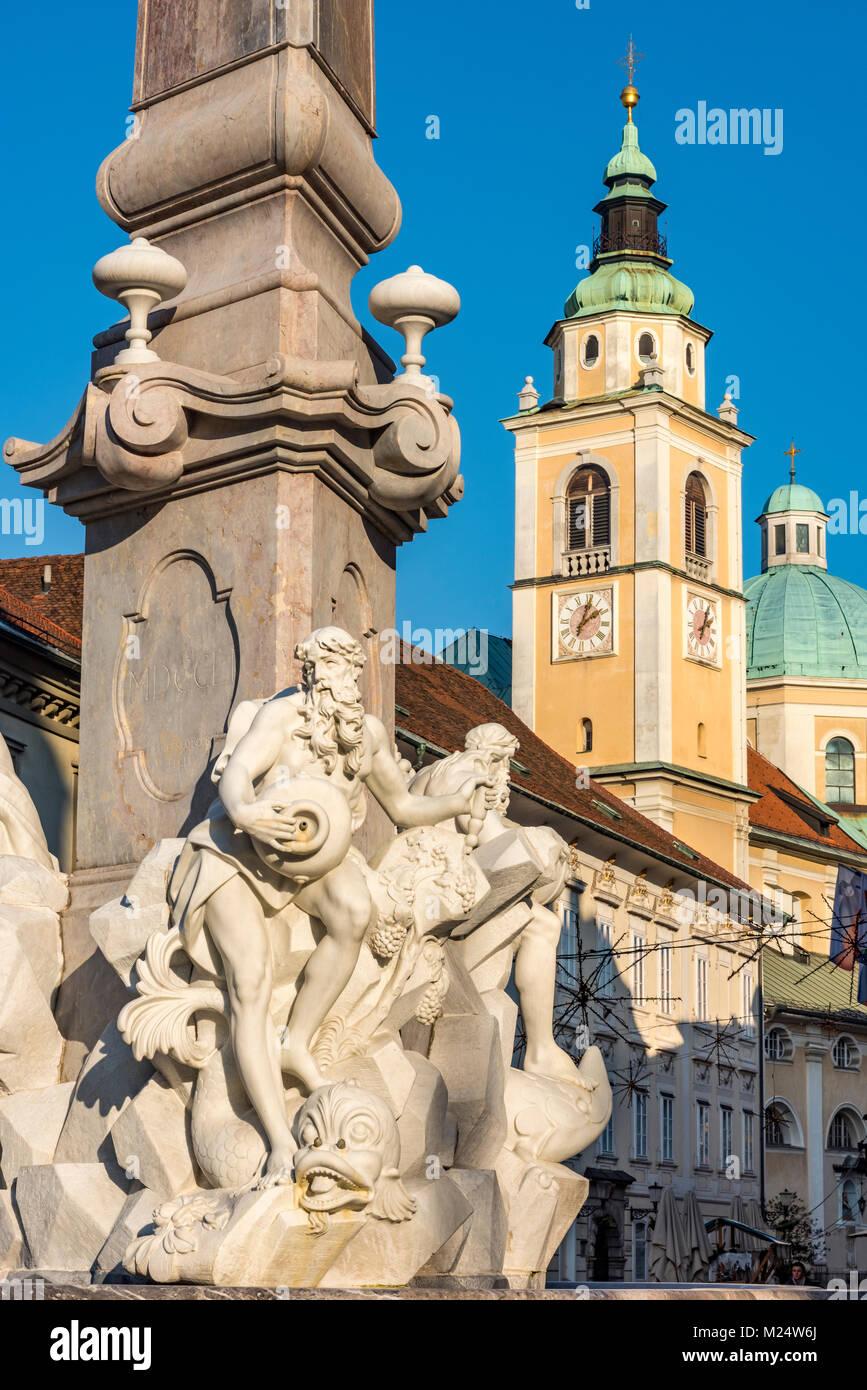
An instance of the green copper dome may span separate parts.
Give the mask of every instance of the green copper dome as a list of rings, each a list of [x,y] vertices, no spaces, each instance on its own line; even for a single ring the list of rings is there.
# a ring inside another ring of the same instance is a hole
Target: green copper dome
[[[641,152],[638,143],[637,125],[629,121],[623,129],[621,150],[608,162],[602,180],[610,187],[615,180],[628,177],[637,177],[651,183],[655,182],[657,178],[656,170],[649,158]]]
[[[624,260],[628,253],[619,253],[617,260],[602,260],[595,271],[578,284],[564,306],[564,318],[574,318],[614,309],[689,316],[693,307],[694,297],[692,291],[664,268],[637,255],[633,263]]]
[[[756,679],[789,675],[829,679],[867,679],[867,591],[818,567],[800,564],[780,564],[747,581],[744,590],[747,601],[747,679]],[[808,488],[793,488],[816,500],[806,510],[821,510],[821,503]]]
[[[826,515],[822,500],[814,491],[802,485],[792,483],[779,486],[771,494],[762,509],[761,516],[791,511],[816,512]]]

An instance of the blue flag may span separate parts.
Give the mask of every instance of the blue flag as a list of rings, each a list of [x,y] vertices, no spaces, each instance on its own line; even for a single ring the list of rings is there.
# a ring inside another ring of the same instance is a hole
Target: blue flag
[[[860,1002],[867,1002],[867,998],[861,999],[867,985],[867,906],[867,875],[840,864],[838,868],[831,931],[830,957],[839,968],[852,972],[857,964],[861,965],[858,994]]]

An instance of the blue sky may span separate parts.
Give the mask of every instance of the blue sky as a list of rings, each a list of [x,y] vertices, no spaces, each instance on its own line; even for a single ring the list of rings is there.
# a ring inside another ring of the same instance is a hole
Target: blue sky
[[[599,0],[580,10],[572,0],[470,5],[441,0],[434,6],[379,0],[377,6],[378,160],[398,189],[405,210],[402,232],[355,280],[355,310],[394,356],[401,340],[369,318],[366,299],[373,283],[415,262],[458,285],[464,304],[458,320],[427,339],[428,366],[455,401],[462,435],[466,499],[399,554],[398,617],[426,630],[473,625],[510,633],[514,490],[510,438],[497,422],[512,411],[526,373],[548,392],[552,367],[544,337],[580,276],[574,250],[592,239],[604,165],[620,144],[622,71],[616,64],[631,31],[645,58],[638,70],[640,142],[657,167],[675,272],[695,293],[694,317],[715,331],[708,355],[708,408],[717,406],[730,373],[740,378],[741,426],[756,437],[744,464],[745,574],[758,571],[758,528],[751,524],[768,492],[787,475],[783,451],[795,435],[800,479],[829,499],[867,493],[860,426],[866,293],[855,250],[865,212],[856,63],[842,60],[864,49],[864,9],[854,4],[731,0],[724,8],[661,0],[654,7]],[[95,202],[94,177],[103,156],[123,138],[131,88],[136,6],[131,0],[50,9],[50,22],[34,35],[33,11],[6,7],[0,100],[7,197],[2,228],[5,303],[0,432],[45,441],[65,424],[88,378],[90,337],[113,321],[112,307],[91,286],[93,261],[123,239]],[[776,157],[751,146],[678,145],[675,112],[707,106],[783,109],[783,149]],[[867,585],[867,534],[832,537],[828,557],[835,572]],[[81,550],[84,532],[59,512],[48,520],[43,552]],[[20,538],[0,536],[3,556],[39,553]],[[2,464],[2,497],[18,491],[14,472]],[[440,139],[425,138],[431,115],[439,117]]]

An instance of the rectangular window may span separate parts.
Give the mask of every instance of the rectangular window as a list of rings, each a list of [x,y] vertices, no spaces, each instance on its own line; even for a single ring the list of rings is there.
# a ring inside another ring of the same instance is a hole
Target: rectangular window
[[[720,1107],[720,1168],[725,1170],[732,1156],[733,1142],[733,1111],[727,1107]]]
[[[586,497],[568,499],[569,516],[569,550],[578,550],[587,548],[588,542],[587,527],[589,507],[589,502]]]
[[[744,1172],[754,1172],[755,1148],[755,1117],[752,1111],[743,1111],[743,1160]]]
[[[649,1155],[647,1149],[648,1137],[648,1095],[643,1092],[635,1092],[633,1100],[633,1155],[637,1158],[645,1158]]]
[[[697,1166],[702,1167],[708,1167],[710,1163],[710,1104],[699,1100],[696,1107],[697,1131],[697,1145],[696,1150]]]
[[[796,523],[796,549],[798,553],[809,553],[809,526],[804,523]]]
[[[708,1021],[708,960],[699,956],[696,960],[696,982],[695,1015],[699,1020]]]
[[[816,553],[821,558],[823,554],[822,545],[822,532],[821,527],[816,527]]]
[[[672,990],[672,948],[666,944],[659,948],[659,1011],[664,1014],[671,1014],[673,1005]]]
[[[754,977],[752,968],[745,968],[742,975],[741,996],[741,1018],[743,1030],[748,1036],[753,1036],[755,1032],[754,1015],[755,1004],[754,995]]]
[[[674,1161],[674,1097],[663,1093],[660,1098],[660,1150],[661,1160],[665,1162]]]
[[[598,1141],[598,1153],[603,1154],[615,1154],[614,1114],[612,1109],[612,1114],[607,1124]]]
[[[645,1219],[633,1222],[632,1232],[633,1240],[633,1277],[635,1282],[646,1282],[648,1275],[648,1223]]]
[[[561,901],[561,913],[562,929],[560,938],[558,954],[565,959],[567,966],[574,965],[577,954],[578,940],[578,914],[571,897]]]
[[[610,493],[606,490],[594,495],[593,500],[592,523],[592,542],[594,547],[606,546],[610,544]]]
[[[633,1003],[643,1005],[646,1001],[645,972],[645,940],[642,934],[633,931],[631,938],[632,962],[632,985]]]
[[[585,495],[568,499],[568,515],[569,549],[574,551],[610,545],[610,493],[605,489]]]
[[[785,524],[779,524],[774,527],[775,535],[775,554],[778,556],[786,554],[786,529]]]
[[[605,916],[597,915],[596,921],[597,933],[597,944],[601,957],[597,978],[597,986],[599,994],[604,997],[611,997],[614,993],[614,983],[616,972],[613,951],[614,924],[613,919]]]

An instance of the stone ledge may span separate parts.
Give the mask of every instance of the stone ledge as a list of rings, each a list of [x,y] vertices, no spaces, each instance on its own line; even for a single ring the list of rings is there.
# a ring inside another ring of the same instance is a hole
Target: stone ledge
[[[31,1284],[43,1279],[42,1299],[59,1302],[124,1301],[134,1302],[201,1301],[515,1301],[716,1301],[827,1301],[830,1295],[826,1289],[755,1285],[588,1285],[575,1290],[555,1289],[454,1288],[418,1287],[352,1289],[329,1289],[227,1288],[203,1285],[91,1284],[87,1273],[23,1270],[2,1275],[3,1281]]]

